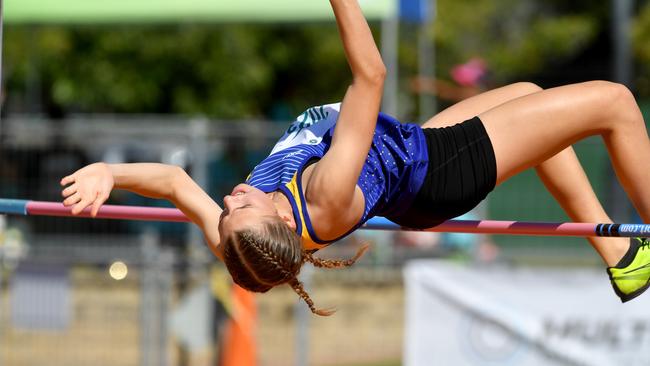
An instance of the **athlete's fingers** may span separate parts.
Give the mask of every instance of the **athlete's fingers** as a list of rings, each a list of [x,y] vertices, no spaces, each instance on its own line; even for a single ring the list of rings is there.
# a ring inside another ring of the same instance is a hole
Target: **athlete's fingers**
[[[62,190],[62,196],[65,197],[69,196],[74,193],[76,193],[78,188],[78,184],[76,183],[75,183]]]
[[[108,194],[104,193],[100,193],[97,197],[93,203],[93,204],[91,212],[92,217],[96,217],[97,214],[102,204],[107,200],[108,196]]]
[[[75,204],[81,200],[81,197],[79,193],[77,192],[75,192],[75,193],[67,198],[63,201],[63,205],[67,207],[72,205]]]
[[[60,183],[63,187],[64,186],[71,183],[75,181],[74,175],[70,175],[61,179]]]
[[[83,199],[77,203],[72,209],[71,213],[74,215],[76,215],[82,212],[85,208],[89,206],[91,202],[89,199]]]

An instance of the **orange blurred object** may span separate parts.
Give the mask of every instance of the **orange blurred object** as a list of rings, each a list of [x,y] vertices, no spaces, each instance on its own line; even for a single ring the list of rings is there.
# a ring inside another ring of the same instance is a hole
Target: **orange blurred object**
[[[254,294],[234,284],[233,283],[232,292],[233,311],[232,316],[227,322],[224,332],[220,360],[220,366],[255,366],[257,357],[256,344],[255,340],[257,317]]]

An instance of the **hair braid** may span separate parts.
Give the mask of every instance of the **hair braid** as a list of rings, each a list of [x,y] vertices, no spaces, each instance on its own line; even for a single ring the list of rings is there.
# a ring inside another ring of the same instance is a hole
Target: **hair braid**
[[[297,278],[301,265],[308,261],[319,268],[338,268],[351,266],[368,250],[368,245],[362,246],[353,258],[345,260],[326,260],[314,257],[312,253],[305,251],[302,247],[299,236],[283,222],[275,218],[271,218],[260,227],[243,229],[235,232],[227,237],[224,243],[223,255],[225,263],[235,283],[249,291],[260,292],[265,292],[278,285],[288,283],[292,288],[305,302],[314,314],[327,317],[335,312],[331,309],[317,309],[303,285]]]
[[[302,249],[299,238],[296,233],[280,220],[272,217],[255,226],[235,231],[224,240],[223,259],[235,283],[249,291],[260,292],[265,292],[282,283],[286,283],[297,275],[302,264]]]
[[[242,239],[246,240],[250,246],[252,248],[269,263],[273,265],[282,276],[277,282],[273,283],[266,283],[269,285],[274,285],[285,282],[291,278],[295,278],[295,274],[287,270],[280,262],[277,256],[273,251],[268,248],[262,247],[255,238],[255,236],[247,232],[243,232],[239,235],[241,235]],[[266,282],[261,279],[260,278],[260,282]]]
[[[345,260],[326,260],[319,258],[313,256],[313,253],[305,251],[303,253],[303,262],[306,261],[312,263],[315,267],[332,269],[337,268],[347,267],[353,265],[367,250],[369,246],[368,244],[364,244],[357,252],[353,258]]]
[[[303,285],[297,278],[293,278],[289,283],[295,292],[303,299],[310,309],[312,313],[321,316],[330,316],[336,311],[332,309],[327,310],[321,309],[316,308],[313,301],[304,289]]]

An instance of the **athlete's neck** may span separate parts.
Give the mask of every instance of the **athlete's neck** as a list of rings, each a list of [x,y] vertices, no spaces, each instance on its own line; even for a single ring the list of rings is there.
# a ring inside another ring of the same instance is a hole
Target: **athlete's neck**
[[[295,219],[293,215],[293,209],[291,204],[288,198],[280,191],[267,192],[267,196],[271,199],[275,206],[277,211],[280,218],[284,221],[291,227],[295,229],[296,225],[295,223]]]

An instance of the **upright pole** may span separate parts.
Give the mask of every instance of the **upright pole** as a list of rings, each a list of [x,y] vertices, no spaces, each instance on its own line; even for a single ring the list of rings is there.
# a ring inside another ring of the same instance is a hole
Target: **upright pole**
[[[156,348],[158,345],[157,338],[160,331],[160,325],[158,321],[161,317],[160,310],[156,303],[157,293],[156,284],[157,280],[156,265],[160,248],[159,247],[159,238],[158,233],[154,230],[148,230],[142,234],[141,249],[142,266],[141,270],[140,285],[140,358],[139,364],[143,366],[149,366],[160,365],[162,360],[158,359],[160,353]]]
[[[382,57],[387,70],[383,99],[382,111],[392,116],[399,117],[398,112],[398,79],[399,75],[398,68],[398,48],[399,18],[395,11],[394,13],[382,21],[382,34],[381,43]]]
[[[3,31],[4,25],[3,18],[4,20],[3,11],[3,2],[4,1],[0,0],[0,90],[2,90],[2,75],[3,77],[2,70],[3,72],[2,67],[3,51],[2,53],[3,47]],[[1,111],[2,103],[0,103],[0,113]],[[2,93],[2,98],[4,94],[5,93]]]
[[[2,135],[2,121],[1,117],[3,104],[4,104],[5,95],[2,81],[3,79],[2,66],[3,62],[3,31],[4,25],[3,18],[4,20],[3,11],[3,2],[4,1],[0,0],[0,138]]]
[[[418,52],[419,76],[427,80],[434,80],[435,51],[433,32],[433,25],[435,17],[435,8],[436,4],[435,0],[422,0],[422,20],[419,24],[418,39]],[[419,95],[419,122],[423,123],[433,116],[437,112],[436,97],[428,93],[421,92]]]
[[[611,0],[612,14],[611,26],[612,32],[612,45],[614,50],[612,71],[613,81],[626,85],[628,88],[633,89],[632,80],[632,65],[630,31],[631,22],[634,0]],[[630,206],[625,192],[617,179],[614,178],[616,174],[611,174],[609,193],[609,202],[608,206],[612,216],[615,221],[629,221]]]
[[[631,55],[631,49],[630,30],[634,0],[612,0],[613,13],[612,26],[612,37],[614,53],[613,72],[613,77],[615,81],[632,88],[632,79],[633,65]]]
[[[191,121],[190,125],[191,141],[192,146],[191,151],[192,155],[191,176],[198,185],[207,189],[208,177],[208,153],[207,137],[209,130],[209,122],[204,118],[200,118]],[[191,276],[199,276],[204,270],[205,258],[209,258],[210,254],[203,241],[203,236],[198,226],[192,225],[189,231],[189,256]]]
[[[5,216],[0,216],[0,288],[4,288],[3,279],[3,273],[5,273],[4,262],[5,264],[4,255],[6,246],[5,245],[5,236],[6,220]],[[2,319],[4,312],[3,303],[4,305],[4,295],[0,292],[0,319]],[[2,337],[4,329],[5,323],[0,321],[0,345],[4,337]],[[2,365],[2,361],[0,357],[0,365]]]

